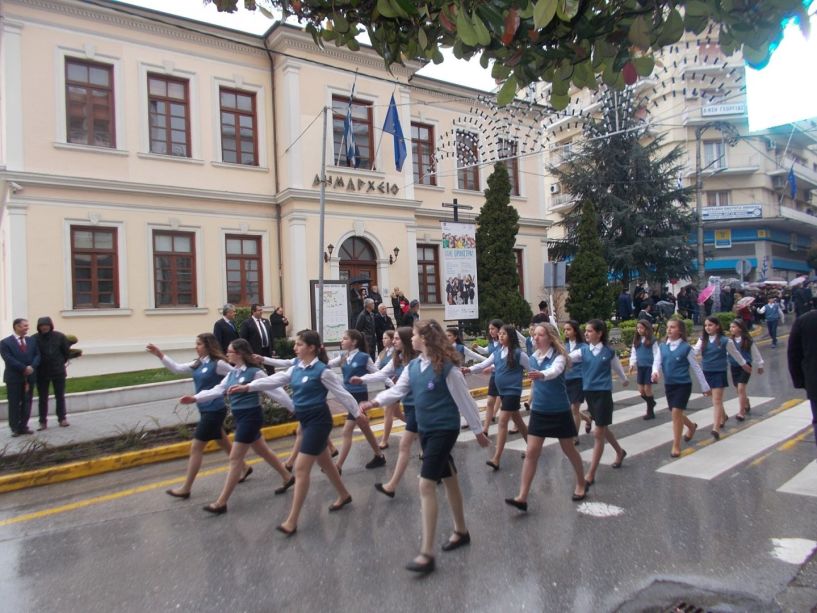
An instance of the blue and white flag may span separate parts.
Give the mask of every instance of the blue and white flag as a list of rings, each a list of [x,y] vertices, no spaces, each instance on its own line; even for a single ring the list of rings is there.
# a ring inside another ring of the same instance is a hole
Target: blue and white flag
[[[354,98],[355,84],[354,82],[352,88],[349,98],[349,102],[344,120],[344,130],[343,141],[345,145],[346,158],[349,165],[358,168],[360,163],[360,158],[359,151],[355,143],[352,116],[352,106]]]
[[[797,184],[795,175],[793,171],[793,165],[789,171],[787,179],[789,187],[790,192],[790,196],[793,200],[796,198],[797,188]]]
[[[407,150],[401,125],[393,94],[392,94],[388,110],[383,127],[383,132],[392,134],[394,139],[394,157],[396,169],[400,172],[407,156]]]

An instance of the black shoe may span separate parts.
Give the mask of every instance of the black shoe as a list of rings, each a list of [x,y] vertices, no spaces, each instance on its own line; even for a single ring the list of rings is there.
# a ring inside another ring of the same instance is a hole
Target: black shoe
[[[339,455],[339,451],[336,447],[330,454],[330,457],[336,457]]]
[[[655,414],[653,409],[652,408],[648,408],[646,413],[643,417],[644,420],[650,420],[655,419]]]
[[[746,414],[749,414],[751,411],[751,407],[750,403],[747,398]]]
[[[274,492],[275,495],[279,495],[284,493],[295,484],[295,476],[292,476],[285,484],[280,487],[275,489]]]
[[[296,533],[297,531],[297,527],[296,527],[291,530],[289,530],[282,525],[278,525],[277,527],[276,525],[276,530],[280,532],[286,536],[286,537],[290,537]]]
[[[530,403],[528,402],[524,402],[523,404],[526,411],[529,412],[530,412]]]
[[[505,503],[516,508],[521,511],[527,512],[528,505],[527,502],[522,502],[518,501],[514,498],[506,498]]]
[[[463,546],[470,544],[471,540],[469,532],[464,533],[454,532],[459,538],[455,541],[450,540],[445,543],[441,546],[442,551],[452,551],[457,549]]]
[[[19,429],[19,434],[22,435],[33,435],[34,433],[30,428],[26,427],[20,430]]]
[[[336,505],[334,503],[329,506],[329,512],[336,512],[340,510],[344,507],[352,502],[352,496],[351,495]]]
[[[719,441],[720,439],[720,433],[717,431],[712,429],[711,434],[715,441]]]
[[[242,483],[246,481],[253,472],[253,467],[249,466],[246,471],[241,477],[238,482],[238,483]]]
[[[203,511],[204,510],[210,513],[218,515],[223,514],[227,512],[227,505],[220,506],[216,506],[212,504],[210,504],[203,507]]]
[[[427,574],[433,572],[435,569],[435,561],[434,557],[423,554],[421,555],[428,560],[424,563],[419,563],[413,560],[405,566],[406,570],[423,574]]]
[[[375,483],[374,487],[378,491],[391,498],[395,498],[395,492],[393,491],[389,491],[385,489],[382,483]]]
[[[584,492],[581,494],[576,494],[575,491],[572,495],[572,500],[576,502],[584,500],[586,497],[589,489],[589,485],[587,483],[585,486]]]
[[[487,462],[486,460],[486,465],[490,466],[494,471],[498,471],[500,469],[499,465],[490,460],[488,460]]]
[[[621,468],[623,463],[624,458],[626,458],[627,454],[626,450],[622,450],[622,452],[621,459],[611,464],[611,468],[617,469]]]
[[[173,497],[181,499],[189,499],[190,497],[190,492],[182,493],[178,493],[171,489],[167,489],[165,493]]]
[[[376,455],[372,460],[365,465],[365,469],[372,469],[382,467],[386,465],[386,459],[384,455]]]
[[[683,440],[686,442],[690,442],[693,438],[697,430],[697,424],[693,422],[693,427],[690,432],[689,434],[683,436]]]

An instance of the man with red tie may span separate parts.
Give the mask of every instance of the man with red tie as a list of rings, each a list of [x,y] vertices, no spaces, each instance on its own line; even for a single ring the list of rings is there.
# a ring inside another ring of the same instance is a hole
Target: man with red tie
[[[247,340],[251,347],[253,353],[266,357],[272,357],[272,331],[269,319],[263,318],[263,306],[259,304],[251,304],[251,317],[247,318],[241,325],[239,331],[240,338]],[[267,368],[267,372],[274,372],[271,368]]]
[[[14,334],[0,341],[0,354],[5,364],[3,379],[7,387],[9,423],[13,436],[34,434],[28,427],[28,422],[31,411],[34,386],[36,382],[36,369],[40,361],[40,356],[37,343],[27,336],[29,325],[28,319],[18,318],[13,321]]]

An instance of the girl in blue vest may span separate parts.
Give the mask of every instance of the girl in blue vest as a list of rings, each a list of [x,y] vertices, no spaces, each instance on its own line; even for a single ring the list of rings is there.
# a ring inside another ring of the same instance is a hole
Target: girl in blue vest
[[[616,453],[616,461],[610,466],[620,469],[627,452],[620,446],[615,436],[609,428],[612,423],[612,417],[614,406],[612,395],[612,369],[618,374],[623,386],[627,386],[629,382],[616,354],[607,344],[607,329],[604,322],[594,318],[585,325],[585,338],[588,343],[569,353],[571,363],[582,363],[582,388],[592,419],[595,423],[593,452],[590,467],[585,476],[587,486],[592,485],[603,453],[605,442],[610,443]]]
[[[395,334],[395,330],[386,330],[382,337],[383,349],[377,356],[376,366],[378,370],[382,370],[387,364],[391,363],[395,350],[394,344]],[[400,410],[399,405],[391,405],[384,408],[384,416],[383,429],[379,443],[379,449],[384,450],[389,447],[389,440],[395,416]]]
[[[694,353],[702,356],[701,365],[705,378],[711,389],[713,404],[713,427],[711,434],[716,441],[720,440],[720,431],[724,426],[729,418],[725,411],[723,403],[724,390],[728,387],[727,372],[729,356],[743,369],[751,373],[751,367],[747,365],[740,352],[730,340],[725,336],[719,319],[711,316],[706,318],[701,336],[693,348]]]
[[[457,477],[457,471],[451,454],[460,432],[460,415],[465,417],[480,446],[487,447],[490,441],[482,431],[477,407],[460,370],[456,366],[460,358],[448,341],[442,327],[434,319],[417,322],[412,338],[412,347],[421,354],[404,368],[396,384],[391,388],[379,393],[373,402],[364,402],[361,409],[393,403],[411,393],[415,406],[415,413],[423,454],[419,485],[422,513],[422,541],[420,554],[406,566],[409,571],[427,574],[435,569],[434,547],[438,506],[436,488],[440,480],[444,484],[454,523],[454,533],[442,547],[443,551],[451,551],[470,543],[470,536],[465,521],[462,495]]]
[[[217,398],[207,402],[198,403],[197,407],[200,415],[191,446],[185,481],[180,488],[166,490],[167,495],[184,499],[189,498],[193,483],[202,464],[204,450],[209,440],[215,440],[229,457],[232,446],[223,426],[227,411],[223,398]],[[197,359],[191,363],[179,364],[165,354],[154,343],[146,346],[147,351],[159,358],[167,369],[176,374],[192,374],[196,392],[211,388],[218,384],[232,369],[222,352],[216,337],[210,333],[202,333],[197,336],[195,346]],[[243,482],[253,471],[252,467],[245,463],[238,483]]]
[[[352,502],[352,498],[345,486],[331,458],[327,442],[333,426],[332,415],[326,402],[327,392],[332,392],[333,396],[357,419],[367,421],[358,404],[327,365],[328,360],[317,331],[303,330],[297,334],[295,345],[296,363],[286,371],[253,381],[248,384],[234,386],[230,391],[247,392],[277,389],[289,384],[293,392],[294,410],[302,429],[302,442],[300,452],[295,462],[295,489],[290,513],[284,522],[277,527],[278,531],[290,537],[297,531],[298,519],[308,492],[312,467],[317,462],[337,491],[338,497],[329,507],[329,512],[336,512]]]
[[[527,512],[527,500],[545,439],[551,437],[558,439],[563,453],[570,462],[575,472],[576,484],[572,497],[574,501],[584,500],[587,494],[582,461],[574,443],[577,431],[567,394],[564,374],[569,364],[568,355],[559,338],[557,329],[549,323],[538,323],[533,334],[535,351],[530,358],[531,370],[529,376],[534,386],[525,460],[523,464],[519,493],[516,497],[505,499],[505,503]]]
[[[771,348],[777,348],[777,328],[780,323],[785,323],[784,312],[776,296],[770,295],[766,304],[757,311],[764,316],[766,323],[768,332],[771,339]]]
[[[665,342],[660,345],[661,359],[660,368],[664,378],[666,399],[672,415],[673,442],[670,457],[679,457],[683,426],[688,428],[687,434],[683,436],[683,441],[691,441],[697,429],[697,425],[684,415],[692,389],[690,370],[694,373],[705,396],[711,395],[710,387],[690,345],[686,342],[686,327],[682,320],[670,319],[667,324],[667,334]],[[652,376],[653,383],[658,381],[660,373],[656,372]]]
[[[405,428],[399,444],[399,452],[393,473],[389,481],[385,483],[375,483],[375,489],[389,497],[394,498],[396,488],[401,480],[410,460],[411,448],[417,437],[417,423],[413,396],[410,390],[402,400],[403,413],[399,416],[405,422]],[[395,349],[392,360],[376,373],[365,375],[359,378],[353,378],[352,382],[371,382],[378,381],[385,382],[389,381],[393,383],[397,381],[405,368],[418,355],[412,346],[413,328],[405,326],[397,329],[393,342]]]
[[[759,375],[763,373],[764,367],[764,361],[756,345],[753,341],[745,323],[739,319],[735,319],[730,325],[731,342],[738,350],[749,367],[748,371],[739,364],[734,358],[730,357],[729,360],[733,383],[737,390],[740,405],[739,411],[735,418],[739,421],[744,421],[746,414],[750,412],[750,406],[746,390],[753,367],[757,367]]]
[[[341,367],[344,387],[358,403],[368,401],[368,389],[364,383],[355,384],[351,382],[351,377],[359,377],[368,373],[377,372],[377,368],[371,358],[365,351],[365,340],[361,333],[354,329],[348,329],[344,334],[340,343],[343,354],[327,362],[330,368]],[[386,461],[367,419],[358,419],[352,412],[348,412],[342,435],[342,445],[336,465],[340,473],[351,449],[354,429],[358,426],[375,454],[373,459],[364,466],[368,469],[378,468],[385,465]]]
[[[501,348],[498,339],[500,330],[504,324],[502,320],[494,319],[489,322],[488,329],[488,345],[484,348],[476,344],[472,345],[472,349],[483,356],[489,357]],[[495,421],[495,416],[499,394],[496,387],[494,371],[489,378],[487,399],[483,431],[487,437],[490,425]]]
[[[193,395],[184,396],[178,401],[183,404],[201,403],[221,398],[228,394],[231,412],[235,421],[234,443],[230,455],[230,467],[221,493],[216,501],[204,507],[207,512],[221,515],[227,511],[227,502],[244,471],[246,453],[251,448],[277,471],[283,479],[283,485],[275,490],[275,494],[283,494],[294,484],[295,479],[269,447],[260,433],[263,422],[263,415],[259,395],[255,393],[239,393],[232,390],[233,386],[267,376],[263,370],[253,365],[252,351],[248,342],[243,339],[237,339],[230,343],[227,350],[227,357],[234,367],[219,383],[210,389],[200,391]]]
[[[652,374],[659,371],[661,356],[657,341],[654,337],[652,325],[648,320],[638,320],[630,356],[630,375],[635,369],[637,373],[637,383],[640,395],[647,405],[647,411],[643,419],[648,420],[655,418],[654,408],[656,404],[652,389]]]
[[[465,363],[469,361],[482,361],[484,356],[479,354],[465,346],[462,341],[459,330],[456,328],[451,327],[446,329],[446,336],[454,349],[460,354],[462,363]]]
[[[585,432],[590,433],[592,426],[592,419],[589,413],[583,413],[579,410],[584,399],[584,395],[582,383],[582,366],[580,362],[570,366],[565,374],[565,383],[573,417],[576,426],[577,434],[582,420],[585,420]],[[581,349],[585,344],[579,323],[574,320],[569,320],[564,324],[563,329],[566,350],[568,354]],[[575,445],[579,444],[578,434],[574,440]]]
[[[520,414],[522,386],[525,371],[529,370],[529,356],[519,348],[519,342],[515,328],[510,325],[503,325],[498,336],[499,349],[482,362],[473,366],[463,368],[463,374],[479,372],[493,365],[495,383],[501,402],[501,406],[496,443],[495,454],[485,463],[495,471],[499,470],[501,457],[508,435],[508,424],[512,419],[524,439],[527,437],[527,427]]]

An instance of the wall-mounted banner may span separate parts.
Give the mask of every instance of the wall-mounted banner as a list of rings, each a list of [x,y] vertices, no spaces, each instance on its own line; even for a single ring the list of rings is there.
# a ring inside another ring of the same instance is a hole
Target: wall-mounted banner
[[[476,254],[475,225],[469,224],[442,222],[442,279],[445,292],[445,320],[461,320],[478,319],[478,292]]]

